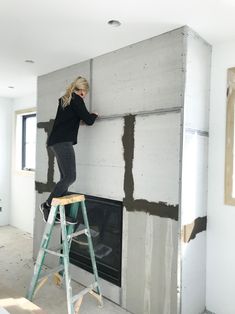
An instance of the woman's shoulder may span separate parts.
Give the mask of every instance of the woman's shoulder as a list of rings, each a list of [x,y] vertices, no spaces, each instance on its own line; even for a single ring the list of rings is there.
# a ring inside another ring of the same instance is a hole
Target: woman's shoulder
[[[83,98],[76,94],[77,93],[72,93],[71,104],[77,105],[78,104],[84,104]]]
[[[80,100],[83,101],[83,98],[74,92],[72,94],[72,99]]]

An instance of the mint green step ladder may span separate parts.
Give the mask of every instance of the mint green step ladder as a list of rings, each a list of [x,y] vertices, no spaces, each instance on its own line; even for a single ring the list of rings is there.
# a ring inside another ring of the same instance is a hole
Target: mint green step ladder
[[[89,293],[95,297],[99,302],[100,306],[103,306],[103,303],[101,291],[98,280],[98,275],[91,235],[88,221],[84,195],[74,194],[52,199],[52,205],[48,219],[45,228],[40,247],[36,262],[34,269],[34,273],[31,282],[26,298],[31,301],[37,292],[47,280],[49,276],[54,275],[54,278],[57,285],[61,285],[65,280],[67,301],[67,306],[68,314],[78,314],[83,297],[87,293]],[[84,289],[78,294],[74,296],[72,294],[71,279],[69,269],[69,254],[72,238],[78,236],[84,233],[87,237],[89,250],[93,271],[95,281],[91,285]],[[55,224],[57,212],[60,214],[60,221],[62,236],[62,245],[56,249],[47,249],[51,238],[53,228]],[[70,216],[77,219],[78,209],[81,206],[85,228],[76,232],[74,229],[76,225],[66,224],[65,209],[65,205],[70,204]],[[43,275],[41,273],[42,268],[46,254],[51,254],[60,257],[60,265]],[[63,276],[60,275],[62,272]]]

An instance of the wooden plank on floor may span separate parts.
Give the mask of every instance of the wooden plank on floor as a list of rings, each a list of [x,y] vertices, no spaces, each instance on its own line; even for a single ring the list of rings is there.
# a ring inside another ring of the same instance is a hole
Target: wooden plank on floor
[[[3,308],[8,312],[6,313],[15,314],[46,314],[46,312],[44,311],[36,305],[25,298],[21,296],[20,296],[13,291],[6,287],[1,286],[0,293],[0,309]]]

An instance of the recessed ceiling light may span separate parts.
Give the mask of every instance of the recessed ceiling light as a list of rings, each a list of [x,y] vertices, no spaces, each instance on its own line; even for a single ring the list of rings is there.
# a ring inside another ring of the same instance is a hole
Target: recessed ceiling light
[[[110,20],[109,22],[108,20],[108,25],[115,27],[117,27],[121,26],[121,25],[120,21],[116,20]]]
[[[9,89],[14,89],[14,86],[8,86]]]
[[[29,60],[25,60],[24,62],[34,64],[32,63],[36,63],[32,60],[28,59]]]

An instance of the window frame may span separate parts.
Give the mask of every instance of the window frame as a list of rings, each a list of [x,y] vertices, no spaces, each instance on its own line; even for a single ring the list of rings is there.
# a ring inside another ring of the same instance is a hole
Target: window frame
[[[225,151],[225,166],[224,171],[225,169],[224,178],[224,201],[225,205],[235,205],[235,197],[233,194],[235,179],[233,176],[235,164],[234,166],[234,156],[235,150],[234,143],[235,123],[234,118],[235,108],[235,104],[233,100],[234,96],[231,100],[231,93],[235,94],[235,87],[233,82],[235,77],[235,67],[227,69],[227,81],[226,110],[226,128]]]
[[[31,176],[35,174],[35,170],[30,171],[26,169],[22,169],[22,123],[23,121],[22,116],[25,115],[36,114],[36,118],[37,116],[37,108],[35,107],[31,107],[23,109],[14,111],[14,130],[13,139],[12,156],[13,166],[12,170],[18,175],[29,176]]]
[[[24,171],[35,171],[35,168],[27,168],[25,167],[26,159],[26,122],[28,118],[35,117],[36,119],[36,112],[34,113],[26,113],[22,115],[22,134],[21,157],[21,170]],[[36,143],[35,144],[36,146]]]

